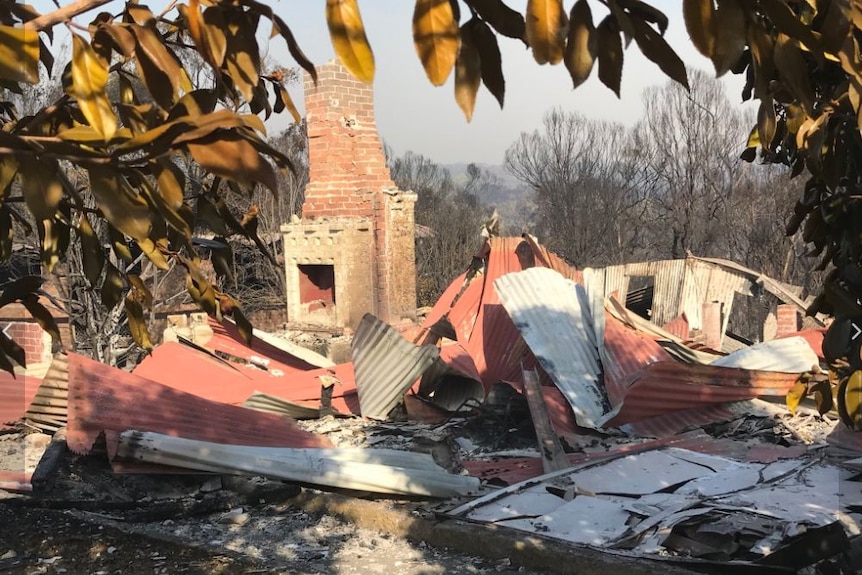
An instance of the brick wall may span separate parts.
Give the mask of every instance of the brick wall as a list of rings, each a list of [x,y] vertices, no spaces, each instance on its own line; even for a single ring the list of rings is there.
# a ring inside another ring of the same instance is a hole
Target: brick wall
[[[381,143],[376,127],[373,108],[373,87],[355,79],[336,60],[317,67],[318,83],[316,87],[309,74],[305,75],[305,101],[309,146],[309,177],[302,212],[304,218],[339,217],[347,216],[372,217],[374,209],[374,194],[380,189],[396,189],[386,165]]]
[[[44,331],[32,317],[23,305],[14,303],[0,308],[0,328],[25,350],[25,357],[28,367],[50,363],[52,356],[52,340],[49,334]],[[63,344],[70,350],[73,344],[68,319],[65,315],[55,310],[43,298],[41,302],[52,312],[59,329]]]
[[[796,306],[787,304],[779,304],[776,308],[776,331],[777,337],[781,337],[799,331],[799,313]]]

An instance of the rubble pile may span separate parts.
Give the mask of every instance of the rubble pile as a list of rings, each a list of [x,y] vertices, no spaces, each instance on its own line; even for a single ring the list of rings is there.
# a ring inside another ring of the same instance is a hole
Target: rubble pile
[[[45,493],[66,447],[74,454],[106,455],[114,474],[191,474],[268,478],[270,482],[398,499],[432,500],[438,517],[488,525],[565,544],[701,570],[738,566],[762,572],[788,572],[811,566],[828,573],[854,572],[862,520],[862,437],[841,425],[835,412],[820,414],[805,400],[791,414],[783,399],[804,373],[817,372],[822,361],[823,317],[797,321],[806,304],[799,290],[724,260],[695,258],[581,270],[572,268],[529,236],[490,239],[462,276],[456,278],[419,326],[392,326],[368,313],[358,325],[350,347],[350,361],[340,363],[269,334],[256,332],[251,348],[243,345],[235,328],[197,315],[174,319],[163,342],[129,374],[77,355],[60,356],[40,382],[0,379],[0,394],[20,394],[21,413],[7,415],[9,437],[38,432],[27,444],[45,450],[39,465],[0,445],[0,490]],[[729,322],[734,301],[752,294],[773,298],[778,318],[770,316],[759,344],[738,336]],[[236,520],[248,521],[246,511],[236,511]]]

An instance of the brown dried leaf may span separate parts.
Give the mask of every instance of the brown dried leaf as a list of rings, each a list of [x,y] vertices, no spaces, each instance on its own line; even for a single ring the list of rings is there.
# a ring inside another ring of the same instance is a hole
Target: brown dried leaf
[[[39,160],[31,156],[22,156],[19,160],[19,169],[18,173],[26,205],[36,220],[51,219],[56,214],[58,206],[64,195],[64,190],[61,180],[57,177],[60,167],[56,160],[44,158]]]
[[[125,308],[131,334],[133,339],[137,345],[147,350],[153,349],[153,344],[148,333],[146,321],[141,303],[130,294],[125,297]]]
[[[416,0],[413,17],[413,34],[414,46],[428,78],[434,86],[438,86],[444,83],[453,69],[459,51],[460,37],[458,25],[455,19],[451,3],[447,0]]]
[[[22,367],[26,368],[26,353],[24,349],[0,330],[0,350],[3,354],[17,363]]]
[[[257,22],[241,11],[237,10],[227,15],[227,19],[232,23],[225,29],[229,32],[226,36],[226,50],[224,60],[224,68],[236,88],[247,102],[251,102],[254,97],[254,91],[259,82],[260,66],[259,48],[255,35]]]
[[[78,225],[77,230],[81,243],[84,274],[92,287],[98,284],[105,261],[104,255],[101,244],[86,215],[82,214]]]
[[[147,202],[128,185],[123,177],[109,168],[98,166],[91,166],[89,170],[91,190],[99,206],[106,218],[117,230],[134,239],[140,241],[148,237],[152,228],[151,214]]]
[[[747,22],[746,14],[740,0],[721,0],[715,13],[714,23],[715,38],[711,57],[718,77],[722,76],[737,64],[745,50],[747,34],[746,30]]]
[[[341,63],[358,79],[369,84],[373,81],[375,69],[373,53],[367,39],[359,8],[356,0],[327,0],[326,11],[326,16],[330,37],[336,54]]]
[[[175,57],[166,47],[157,33],[152,28],[133,25],[129,27],[137,41],[135,53],[137,57],[138,71],[142,74],[142,79],[158,104],[166,110],[170,109],[179,97],[179,93],[183,82],[183,78],[187,76]]]
[[[573,88],[580,86],[589,76],[593,68],[597,54],[598,46],[598,39],[590,8],[587,0],[577,0],[571,11],[569,29],[564,57],[564,62],[573,82]]]
[[[613,16],[609,15],[604,18],[597,28],[599,68],[599,79],[619,97],[623,64],[623,51],[622,42],[617,24]]]
[[[121,274],[113,264],[106,263],[106,276],[104,281],[100,290],[102,303],[109,310],[113,310],[116,305],[122,300],[122,294],[125,287]]]
[[[140,302],[145,310],[151,309],[153,304],[153,298],[152,294],[139,275],[133,274],[128,274],[127,277],[128,282],[135,292],[135,299]]]
[[[278,183],[274,169],[248,141],[235,132],[223,132],[205,137],[187,144],[189,151],[197,163],[206,170],[214,174],[237,182],[242,185],[251,187],[255,183],[264,184],[274,192],[278,191]]]
[[[548,63],[555,65],[562,61],[564,52],[567,20],[566,14],[563,8],[562,0],[528,0],[526,15],[526,38],[537,63],[541,65]]]
[[[714,23],[715,9],[713,0],[683,0],[683,14],[688,33],[695,48],[703,55],[709,58],[713,56],[715,37]]]
[[[803,108],[808,117],[814,117],[816,113],[814,108],[815,98],[810,84],[808,68],[799,48],[795,44],[791,38],[785,34],[780,33],[777,38],[774,55],[775,65],[784,86],[789,90],[793,97]]]
[[[468,0],[468,4],[475,9],[479,16],[499,33],[504,36],[521,40],[526,43],[526,27],[524,18],[522,14],[506,5],[502,0]]]
[[[657,64],[666,75],[688,89],[687,73],[684,63],[668,44],[665,39],[646,23],[639,19],[632,19],[634,37],[641,51],[648,59]]]
[[[481,84],[481,60],[469,25],[465,24],[461,29],[461,46],[455,66],[455,80],[454,84],[455,100],[463,112],[467,121],[471,121],[479,88]]]
[[[501,108],[504,104],[505,90],[505,81],[502,70],[502,60],[496,36],[486,23],[475,19],[465,24],[471,27],[472,36],[480,57],[481,73],[482,81],[485,86],[497,100]]]

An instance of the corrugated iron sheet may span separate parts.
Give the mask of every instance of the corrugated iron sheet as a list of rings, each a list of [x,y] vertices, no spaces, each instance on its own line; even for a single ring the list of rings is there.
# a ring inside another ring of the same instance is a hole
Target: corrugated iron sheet
[[[433,345],[417,346],[406,340],[392,327],[370,314],[366,314],[360,322],[351,345],[351,350],[361,413],[365,417],[377,419],[386,419],[389,413],[397,404],[405,393],[439,356],[439,350]]]
[[[166,386],[100,363],[71,352],[69,356],[69,418],[67,432],[67,444],[74,453],[88,453],[99,436],[104,431],[110,459],[115,457],[119,433],[131,429],[155,432],[184,438],[225,444],[282,447],[331,447],[329,440],[304,431],[283,417],[207,400]],[[115,464],[115,470],[153,472],[166,469]]]
[[[58,353],[54,357],[50,366],[35,395],[31,401],[24,416],[30,424],[50,433],[54,432],[67,425],[68,413],[68,359],[65,353]]]
[[[684,313],[662,326],[662,328],[677,337],[684,340],[689,338],[690,329],[688,321]]]
[[[308,350],[301,352],[301,357],[273,345],[256,336],[252,337],[252,347],[245,346],[235,325],[228,321],[220,323],[209,317],[209,324],[213,332],[213,337],[202,344],[207,348],[243,359],[252,363],[258,362],[257,358],[263,358],[275,363],[279,369],[285,372],[292,371],[307,371],[321,367],[330,367],[332,363],[324,358],[324,365],[320,365],[320,356]]]
[[[263,393],[256,392],[241,405],[247,408],[265,412],[274,413],[287,416],[293,419],[301,420],[308,419],[316,419],[320,417],[320,407],[312,407]]]
[[[506,310],[542,367],[569,402],[580,426],[596,428],[600,419],[608,410],[608,403],[600,383],[601,370],[588,300],[583,288],[552,270],[545,268],[532,268],[527,270],[499,277],[494,285]]]
[[[819,364],[819,359],[806,340],[801,337],[788,337],[759,343],[739,350],[724,357],[719,358],[712,362],[711,366],[734,367],[749,370],[771,371],[797,373],[808,371]]]
[[[291,401],[309,403],[312,408],[320,406],[322,378],[334,377],[338,380],[333,389],[332,406],[341,413],[359,413],[353,370],[351,364],[343,364],[330,369],[321,368],[307,371],[294,370],[284,371],[280,362],[270,361],[266,371],[250,365],[237,364],[216,358],[208,354],[176,342],[166,342],[158,347],[133,370],[134,374],[181,391],[226,404],[240,405],[257,391]]]
[[[451,412],[469,405],[481,404],[485,397],[486,392],[472,358],[460,344],[452,343],[440,346],[439,356],[423,374],[417,390],[418,395]]]

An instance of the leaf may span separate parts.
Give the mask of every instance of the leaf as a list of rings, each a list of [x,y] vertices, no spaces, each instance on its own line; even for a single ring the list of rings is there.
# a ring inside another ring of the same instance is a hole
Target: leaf
[[[599,79],[619,97],[623,63],[623,47],[616,21],[610,14],[604,18],[597,28],[599,67]]]
[[[455,64],[459,49],[460,39],[459,28],[454,16],[451,4],[448,0],[416,0],[413,17],[413,34],[414,46],[428,78],[434,86],[439,86],[445,83]]]
[[[97,33],[102,33],[108,35],[112,40],[116,51],[123,55],[125,60],[130,60],[134,55],[136,43],[135,37],[130,30],[128,24],[113,24],[106,22],[100,22],[97,28]]]
[[[686,69],[684,63],[668,44],[665,39],[650,26],[640,19],[633,19],[634,37],[641,51],[648,59],[657,64],[666,75],[680,84],[687,89],[689,88]]]
[[[0,308],[4,307],[14,302],[22,300],[31,295],[36,293],[41,287],[46,279],[41,276],[30,275],[22,277],[7,284],[0,295]]]
[[[233,307],[230,315],[234,320],[236,324],[238,332],[246,346],[252,346],[253,336],[253,326],[242,311],[240,304],[231,298],[233,301]]]
[[[485,22],[486,22],[500,34],[504,36],[521,40],[526,43],[526,27],[524,18],[521,13],[511,8],[500,0],[468,0],[468,4],[472,6]]]
[[[96,53],[91,46],[87,43],[77,34],[73,34],[72,82],[67,91],[69,95],[75,98],[82,112],[92,128],[99,132],[106,141],[112,139],[117,129],[117,120],[106,92],[108,76],[108,66]]]
[[[832,386],[830,381],[827,379],[818,382],[813,385],[812,389],[819,414],[822,415],[832,410],[833,406]]]
[[[800,50],[786,34],[780,33],[777,37],[774,55],[775,65],[783,84],[790,92],[796,101],[801,105],[809,117],[816,117],[815,104],[815,98],[810,84],[808,68]]]
[[[736,64],[744,52],[746,44],[746,28],[747,22],[746,15],[740,0],[721,0],[715,13],[714,23],[715,37],[711,57],[718,77],[722,76]]]
[[[82,213],[77,229],[81,244],[84,274],[92,287],[98,284],[105,261],[101,243],[95,233],[86,215]]]
[[[486,23],[474,19],[465,24],[471,28],[471,34],[480,58],[481,72],[482,81],[485,86],[497,100],[501,108],[504,104],[505,90],[505,81],[502,70],[502,60],[496,36]]]
[[[481,60],[472,35],[471,27],[466,24],[461,28],[461,46],[455,66],[455,80],[454,84],[455,100],[463,112],[467,121],[471,121],[479,88],[481,84]]]
[[[543,65],[547,63],[554,65],[558,64],[563,58],[566,30],[566,17],[561,0],[528,0],[526,15],[526,38],[537,64]]]
[[[60,169],[58,162],[52,159],[45,159],[39,160],[32,156],[22,156],[19,160],[19,176],[26,205],[37,221],[53,218],[64,195],[64,189],[61,181],[57,176]]]
[[[279,113],[286,107],[296,123],[300,123],[302,119],[291,97],[285,88],[280,84],[273,84],[273,88],[276,98],[276,103],[274,109],[275,113]]]
[[[135,297],[142,305],[144,309],[148,310],[152,308],[153,302],[153,298],[152,294],[139,275],[133,274],[128,274],[127,279],[130,285],[136,293]]]
[[[203,276],[198,273],[189,272],[186,276],[186,287],[189,294],[197,305],[204,311],[211,315],[215,315],[217,311],[215,296],[215,292],[210,284]]]
[[[111,225],[108,223],[108,231],[112,246],[113,251],[116,256],[126,262],[131,263],[134,259],[129,248],[128,244],[124,235]]]
[[[254,91],[259,82],[260,66],[259,49],[255,35],[256,24],[243,11],[235,11],[227,16],[231,24],[227,29],[228,33],[226,37],[227,45],[224,61],[224,68],[236,87],[247,103],[254,99]]]
[[[668,18],[663,12],[652,6],[640,0],[618,0],[631,14],[639,17],[631,20],[638,19],[655,24],[658,28],[660,34],[664,36],[667,30],[669,23]]]
[[[564,62],[573,82],[573,88],[580,86],[589,76],[593,68],[598,48],[596,29],[594,25],[591,11],[587,0],[577,0],[571,11],[569,29],[564,57]]]
[[[801,381],[797,381],[788,391],[785,398],[786,404],[791,414],[795,415],[798,407],[802,399],[806,396],[808,389],[807,385]]]
[[[164,109],[169,110],[178,98],[181,86],[185,72],[178,63],[175,56],[170,53],[163,43],[161,37],[154,31],[147,27],[131,25],[130,29],[137,40],[136,54],[139,73],[142,75],[142,79],[158,104]]]
[[[5,332],[0,331],[0,349],[5,356],[11,358],[22,367],[26,368],[26,353],[24,349],[4,333]]]
[[[158,190],[161,197],[169,208],[176,210],[182,206],[184,200],[185,174],[174,162],[168,159],[163,159],[155,163],[154,168],[154,174],[157,179]]]
[[[34,84],[39,83],[39,74],[38,69],[40,50],[39,35],[36,30],[26,29],[19,27],[0,25],[0,79],[12,82],[23,82]]]
[[[215,90],[203,89],[199,89],[188,93],[181,97],[171,110],[168,116],[169,121],[181,120],[186,121],[196,119],[209,114],[213,113],[214,109],[218,102],[218,95]]]
[[[59,221],[55,218],[51,219],[37,220],[37,228],[41,245],[41,259],[46,273],[51,273],[54,267],[64,255],[69,244],[70,229],[67,225]]]
[[[219,236],[214,239],[214,243],[221,244],[217,247],[210,244],[211,262],[216,273],[221,278],[226,278],[230,283],[234,281],[233,267],[234,265],[234,256],[233,251],[230,245],[224,237]]]
[[[801,42],[808,50],[813,51],[818,49],[819,43],[814,36],[809,25],[803,24],[785,1],[781,0],[761,0],[760,5],[778,31],[785,33],[797,41]]]
[[[102,302],[108,310],[113,310],[122,299],[125,286],[121,274],[113,264],[106,263],[106,275],[100,291]]]
[[[255,183],[262,183],[268,187],[274,192],[278,192],[278,184],[276,175],[271,165],[257,151],[254,147],[239,134],[225,131],[187,144],[188,149],[194,159],[202,168],[216,175],[233,180],[242,185],[251,187]]]
[[[100,208],[108,221],[118,230],[124,234],[138,241],[147,238],[152,228],[151,214],[147,202],[128,185],[123,177],[109,168],[98,166],[90,166],[89,171],[91,190]]]
[[[140,248],[150,261],[159,269],[167,272],[170,268],[168,261],[158,245],[149,238],[145,238],[137,241]]]
[[[0,208],[0,263],[7,263],[12,254],[12,250],[14,235],[14,229],[12,223],[12,217],[8,206],[2,205]]]
[[[356,0],[327,0],[326,11],[326,18],[331,41],[337,57],[349,72],[359,80],[368,83],[373,82],[375,70],[374,57],[367,39],[359,8]]]
[[[131,334],[133,339],[137,345],[147,350],[151,350],[153,345],[148,332],[141,303],[129,294],[125,299],[125,308]]]
[[[766,149],[770,149],[776,128],[776,116],[772,99],[763,99],[758,111],[758,122],[757,126],[759,141],[762,146]]]
[[[22,299],[23,304],[30,314],[37,322],[41,328],[51,336],[53,341],[62,344],[62,341],[58,327],[55,320],[51,314],[39,301],[38,295],[31,295]]]

